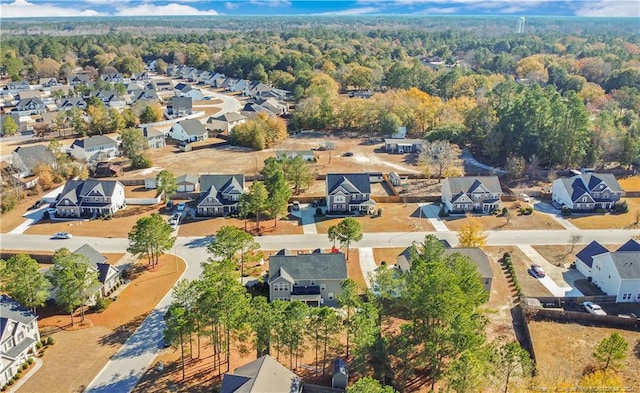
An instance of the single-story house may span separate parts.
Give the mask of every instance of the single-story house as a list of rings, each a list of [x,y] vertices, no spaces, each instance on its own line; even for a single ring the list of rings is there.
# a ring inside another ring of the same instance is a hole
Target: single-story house
[[[315,152],[311,150],[277,150],[276,153],[276,159],[280,160],[281,158],[292,159],[298,156],[304,160],[308,162],[315,162],[316,158]]]
[[[184,142],[188,142],[201,141],[207,139],[208,135],[208,132],[200,121],[196,119],[187,119],[179,122],[173,125],[169,133],[170,137],[176,140]]]
[[[341,282],[348,278],[345,254],[339,252],[335,253],[328,253],[316,252],[308,254],[293,254],[290,250],[283,249],[269,257],[269,270],[268,279],[270,300],[301,301],[311,306],[338,306],[337,297],[342,294]]]
[[[195,192],[198,186],[198,176],[190,174],[185,174],[176,178],[177,192]]]
[[[406,138],[399,139],[389,138],[385,140],[385,150],[389,153],[397,153],[401,154],[408,153],[419,153],[426,141],[422,139],[404,139]]]

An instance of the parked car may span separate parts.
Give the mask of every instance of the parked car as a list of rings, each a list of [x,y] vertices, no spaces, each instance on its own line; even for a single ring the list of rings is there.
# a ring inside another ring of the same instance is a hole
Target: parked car
[[[542,267],[536,264],[534,264],[531,266],[531,270],[537,277],[542,278],[546,276],[546,274]]]
[[[166,209],[169,210],[171,210],[172,209],[174,204],[173,200],[169,200],[166,205]]]
[[[58,232],[53,235],[54,240],[55,239],[69,239],[73,236],[69,233],[65,232]]]
[[[292,209],[295,210],[300,210],[300,205],[299,201],[293,201],[292,204]]]
[[[28,210],[32,210],[40,208],[45,202],[41,200],[37,201],[33,204],[33,205],[28,208]]]
[[[179,224],[180,220],[182,216],[182,213],[176,213],[170,218],[169,223],[170,225],[177,224]]]
[[[528,203],[532,200],[531,199],[527,194],[521,194],[520,197],[521,195],[521,200]]]
[[[598,305],[594,303],[590,302],[584,302],[583,305],[586,311],[592,314],[599,315],[607,315],[605,311]]]
[[[182,212],[180,211],[184,211],[186,207],[186,203],[184,202],[182,202],[177,205],[177,211]]]
[[[351,152],[346,152],[342,155],[345,157],[349,157],[353,156],[353,153]]]

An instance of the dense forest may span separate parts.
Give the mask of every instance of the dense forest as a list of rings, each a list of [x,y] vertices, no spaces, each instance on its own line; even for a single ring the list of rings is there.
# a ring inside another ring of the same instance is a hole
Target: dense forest
[[[348,130],[374,135],[388,135],[400,126],[406,126],[410,136],[432,140],[445,139],[468,146],[492,164],[523,163],[554,167],[629,165],[637,162],[640,151],[640,40],[635,19],[566,19],[528,18],[525,34],[515,34],[515,18],[414,18],[368,17],[320,18],[303,17],[263,18],[162,18],[99,18],[89,20],[61,19],[3,21],[0,59],[3,73],[15,79],[57,76],[63,80],[80,67],[95,73],[119,71],[127,75],[142,70],[146,61],[161,59],[156,71],[165,71],[167,64],[183,64],[203,70],[213,70],[234,77],[258,80],[293,92],[298,102],[292,125],[294,129]],[[355,90],[375,93],[369,98],[349,97]]]

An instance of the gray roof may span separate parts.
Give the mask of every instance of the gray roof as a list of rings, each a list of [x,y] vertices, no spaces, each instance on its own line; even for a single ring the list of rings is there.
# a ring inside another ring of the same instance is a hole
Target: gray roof
[[[66,198],[75,204],[81,203],[83,197],[93,190],[96,189],[106,196],[112,196],[115,190],[117,184],[123,185],[116,180],[95,180],[92,179],[88,180],[69,180],[65,183],[64,187],[57,200],[57,205]]]
[[[268,355],[264,356],[245,365],[235,369],[233,373],[228,373],[224,375],[220,392],[223,393],[296,393],[300,391],[301,379],[295,374]]]
[[[203,174],[199,176],[200,190],[205,191],[213,186],[216,190],[220,190],[226,186],[229,181],[233,179],[239,185],[244,189],[245,179],[243,174]]]
[[[636,251],[617,251],[610,254],[615,267],[622,280],[623,279],[640,279],[640,252]]]
[[[599,173],[588,173],[574,176],[570,178],[564,178],[558,179],[553,183],[558,182],[563,185],[573,202],[577,201],[584,195],[600,191],[595,189],[599,184],[603,183],[613,192],[623,192],[618,182],[613,174]],[[594,202],[590,195],[589,194],[590,202]]]
[[[481,248],[450,248],[449,244],[446,240],[442,240],[445,246],[444,253],[449,255],[457,253],[469,258],[471,262],[475,264],[478,272],[480,273],[481,278],[486,278],[494,276],[488,256]],[[397,263],[402,271],[408,271],[410,268],[410,251],[412,247],[407,247],[397,258]]]
[[[78,249],[74,251],[74,253],[82,255],[86,257],[88,261],[90,266],[95,269],[98,273],[98,281],[104,284],[109,274],[109,270],[112,268],[117,271],[117,268],[107,263],[107,258],[105,257],[92,247],[87,244],[85,244]]]
[[[181,184],[185,183],[192,184],[197,184],[198,182],[198,176],[191,174],[185,174],[176,178],[176,184]]]
[[[369,175],[366,173],[347,173],[343,174],[327,174],[326,177],[327,190],[328,194],[332,194],[337,188],[341,187],[349,193],[363,193],[370,194],[371,192]]]
[[[285,273],[295,280],[321,279],[326,280],[345,280],[348,276],[345,255],[342,253],[313,253],[311,254],[289,255],[274,255],[269,258],[269,282]]]
[[[41,163],[52,165],[56,164],[56,159],[54,155],[46,146],[42,145],[33,145],[35,146],[17,147],[13,152],[18,155],[25,167],[31,170]]]
[[[204,126],[199,120],[195,119],[186,119],[188,120],[183,120],[178,123],[185,131],[188,135],[202,135],[208,132],[207,131]]]
[[[233,112],[229,112],[222,115],[214,117],[210,117],[209,120],[215,120],[227,122],[232,122],[241,120],[245,119],[246,121],[247,117],[241,114]]]
[[[0,295],[0,334],[4,329],[9,320],[16,321],[23,324],[27,324],[37,318],[35,314],[19,303],[15,300],[6,295]]]
[[[591,269],[593,262],[593,256],[598,255],[609,252],[606,248],[596,241],[594,240],[577,253],[576,257]]]
[[[152,127],[145,127],[143,131],[143,135],[148,138],[160,136],[164,136],[164,132],[163,132],[156,128]]]
[[[191,97],[185,96],[187,97],[172,97],[171,104],[175,111],[176,108],[181,109],[191,109],[192,107],[192,101],[193,103],[192,97]]]
[[[457,194],[461,192],[466,193],[471,193],[479,187],[484,186],[491,193],[495,193],[502,194],[502,189],[499,180],[497,176],[477,176],[475,177],[450,177],[445,179],[442,186],[444,191],[445,187],[447,187],[452,195]]]
[[[117,145],[117,142],[111,138],[103,135],[96,135],[98,136],[93,136],[83,139],[78,139],[74,140],[73,145],[77,146],[84,149],[93,147],[102,146],[113,145]]]
[[[417,139],[395,138],[387,138],[384,140],[386,145],[387,144],[393,144],[422,145],[426,143],[426,140],[422,139]]]

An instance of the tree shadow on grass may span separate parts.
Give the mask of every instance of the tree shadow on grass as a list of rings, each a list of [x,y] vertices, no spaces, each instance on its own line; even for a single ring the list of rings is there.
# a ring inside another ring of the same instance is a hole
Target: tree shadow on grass
[[[633,352],[636,357],[636,358],[640,359],[640,338],[635,344],[633,350]]]
[[[115,346],[124,344],[131,336],[135,330],[144,320],[148,314],[145,313],[138,316],[124,324],[114,329],[109,333],[99,338],[98,343],[103,346]]]

